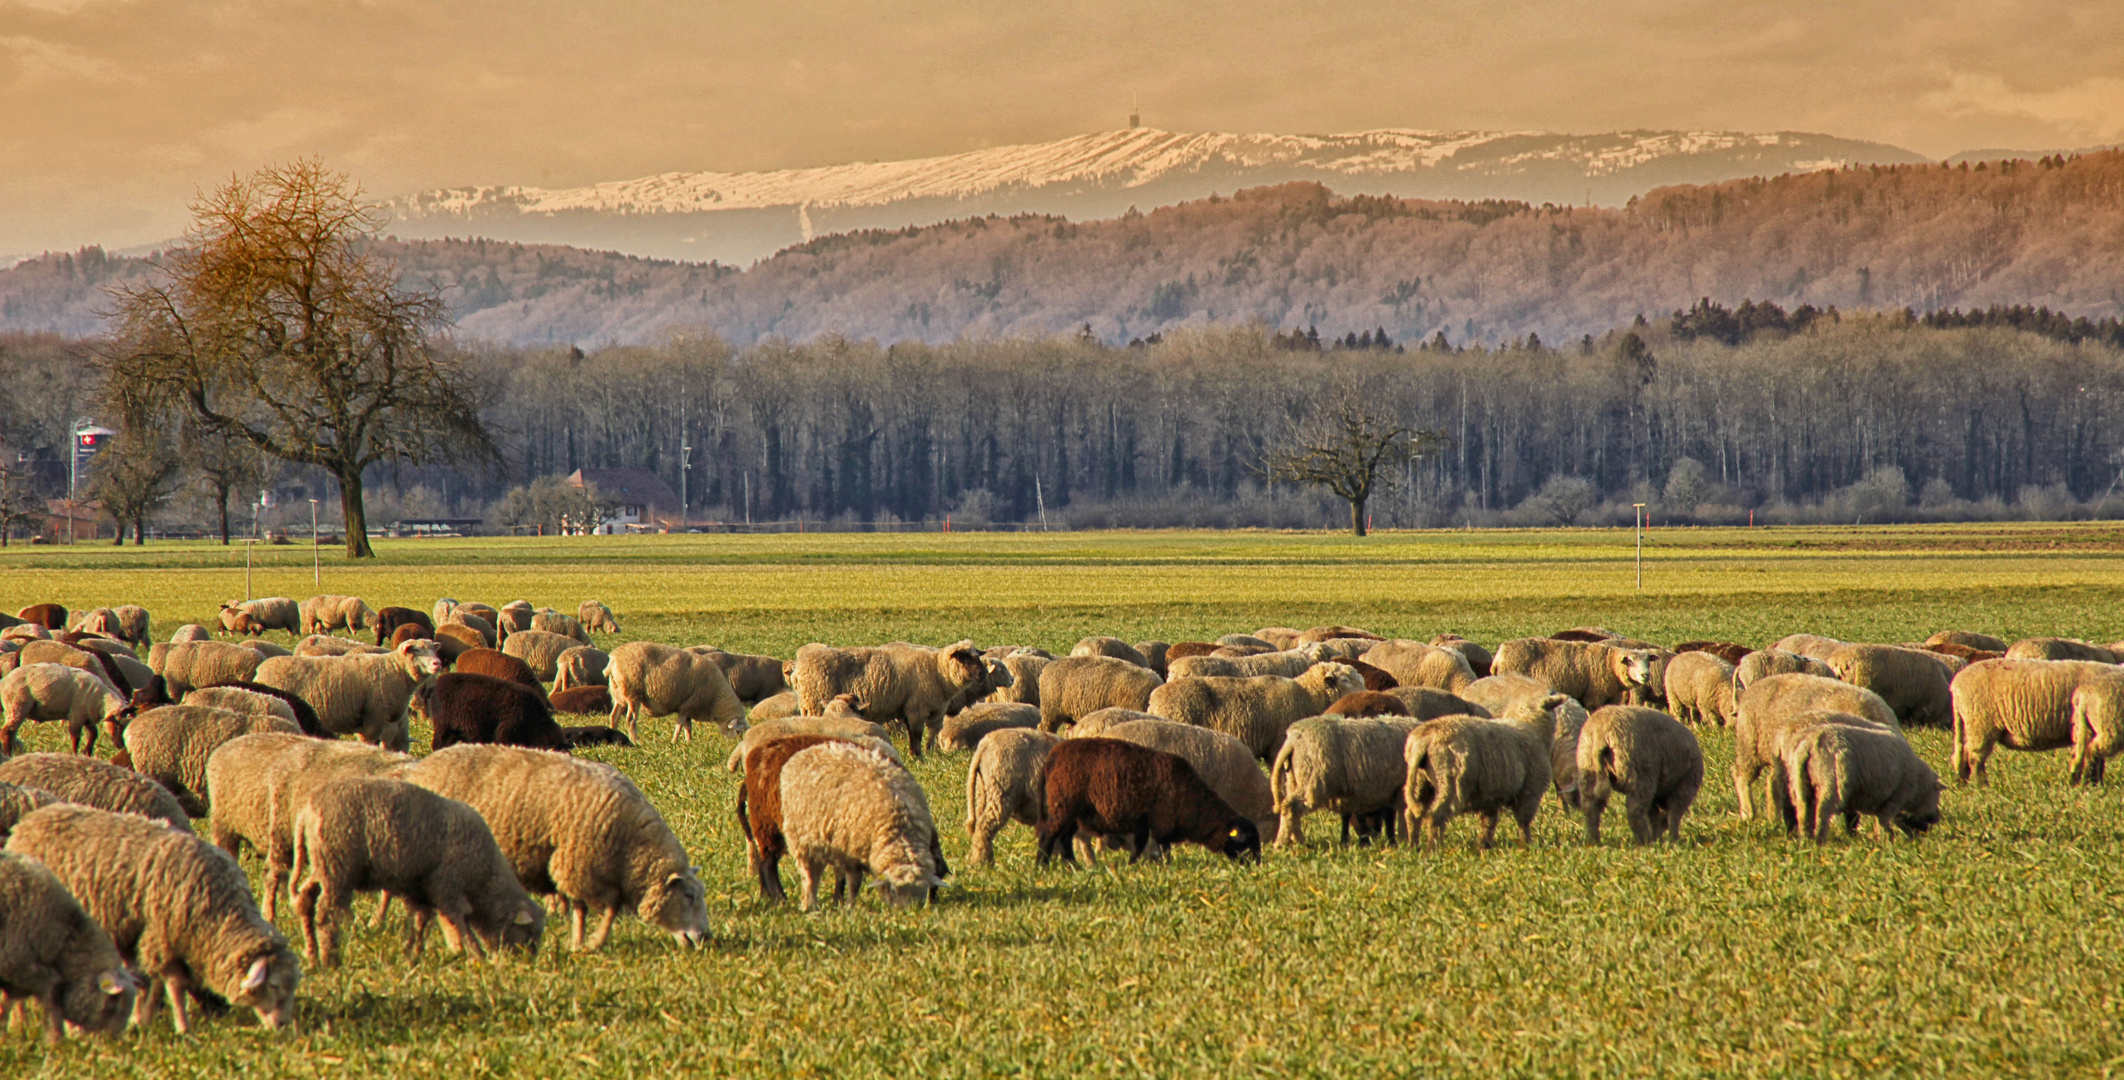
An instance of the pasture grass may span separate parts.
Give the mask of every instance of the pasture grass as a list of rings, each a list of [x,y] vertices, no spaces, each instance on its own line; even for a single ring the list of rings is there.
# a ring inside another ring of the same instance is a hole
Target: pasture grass
[[[723,735],[672,745],[666,721],[648,721],[642,748],[588,751],[629,771],[692,850],[710,890],[714,943],[689,953],[630,918],[603,954],[570,957],[562,947],[490,968],[435,950],[416,969],[399,956],[395,930],[352,933],[343,967],[305,976],[299,1036],[268,1034],[246,1015],[211,1020],[182,1040],[165,1026],[48,1052],[29,1028],[0,1036],[0,1076],[448,1075],[1116,1075],[2109,1074],[2124,1058],[2117,966],[2124,817],[2114,790],[2067,788],[2062,756],[1998,755],[1990,788],[1949,790],[1944,824],[1919,843],[1800,845],[1735,816],[1727,735],[1703,731],[1707,782],[1680,845],[1632,850],[1617,819],[1600,849],[1580,846],[1581,822],[1545,803],[1532,847],[1475,852],[1468,821],[1437,851],[1327,846],[1331,821],[1311,821],[1314,846],[1244,868],[1187,848],[1166,864],[1034,871],[1029,830],[1006,830],[992,870],[963,866],[963,752],[916,763],[959,874],[932,910],[764,908],[747,880]],[[1759,644],[1800,628],[1859,640],[1911,640],[1943,627],[2123,639],[2124,533],[2109,525],[1655,531],[1646,538],[1644,592],[1632,589],[1631,536],[1615,530],[1384,534],[1189,533],[725,536],[382,542],[375,562],[352,567],[327,552],[323,590],[425,608],[440,594],[497,603],[520,597],[568,610],[586,596],[609,602],[633,637],[787,654],[806,641],[1027,642],[1060,651],[1090,632],[1174,640],[1332,620],[1422,639],[1449,629],[1486,642],[1591,622],[1647,639],[1718,638]],[[0,554],[0,606],[141,602],[156,613],[158,637],[243,593],[241,556],[208,544],[12,549]],[[312,594],[308,549],[260,549],[255,594]],[[1918,750],[1945,774],[1947,736],[1918,731]],[[29,730],[35,749],[62,747],[60,724]]]

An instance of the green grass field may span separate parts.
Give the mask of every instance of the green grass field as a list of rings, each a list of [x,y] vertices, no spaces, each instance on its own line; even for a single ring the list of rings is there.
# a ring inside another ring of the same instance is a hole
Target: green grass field
[[[629,919],[605,953],[577,958],[550,944],[536,961],[484,966],[438,951],[409,968],[389,933],[355,932],[341,968],[305,977],[299,1036],[265,1033],[248,1015],[212,1020],[181,1041],[161,1022],[111,1043],[75,1040],[53,1053],[27,1028],[0,1037],[0,1076],[461,1075],[1117,1075],[2108,1074],[2124,1063],[2119,792],[2065,787],[2063,755],[2000,754],[1988,790],[1949,789],[1943,825],[1917,844],[1798,844],[1735,817],[1725,733],[1704,731],[1707,783],[1679,846],[1639,849],[1579,845],[1580,822],[1545,804],[1532,848],[1476,853],[1467,821],[1440,851],[1319,846],[1240,867],[1189,848],[1165,865],[1034,872],[1029,830],[1006,831],[994,870],[961,869],[940,905],[926,910],[764,908],[747,881],[722,735],[674,746],[651,720],[641,749],[592,751],[633,775],[690,847],[709,887],[715,942],[690,953]],[[635,637],[789,655],[805,641],[1023,642],[1061,651],[1088,633],[1174,640],[1331,620],[1421,639],[1449,629],[1486,642],[1589,622],[1648,639],[1719,638],[1760,644],[1794,630],[1896,642],[1947,628],[2124,639],[2124,528],[2102,525],[1657,531],[1647,536],[1644,591],[1638,592],[1627,531],[1412,533],[1370,537],[1263,533],[678,537],[384,542],[375,562],[353,567],[326,552],[323,590],[426,609],[439,596],[572,607],[603,598]],[[0,554],[0,606],[139,602],[155,612],[158,638],[245,593],[241,551],[176,546],[12,548]],[[963,856],[963,752],[917,764],[956,866]],[[259,550],[253,595],[311,595],[309,550]],[[1946,773],[1945,734],[1919,732],[1919,752]],[[60,724],[30,730],[34,749],[63,747]]]

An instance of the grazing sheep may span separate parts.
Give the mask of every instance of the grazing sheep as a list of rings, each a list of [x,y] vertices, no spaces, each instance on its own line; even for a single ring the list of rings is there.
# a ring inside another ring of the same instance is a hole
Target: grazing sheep
[[[1363,688],[1361,678],[1346,665],[1330,662],[1315,665],[1295,679],[1272,676],[1245,678],[1182,678],[1160,686],[1150,696],[1146,710],[1158,716],[1220,731],[1240,739],[1262,761],[1273,761],[1289,726],[1304,717],[1321,715],[1332,702]]]
[[[1473,673],[1479,678],[1491,675],[1494,658],[1491,651],[1475,642],[1453,633],[1435,635],[1429,644],[1435,647],[1449,648],[1461,653]]]
[[[1978,661],[2004,658],[2004,652],[1981,650],[1954,643],[1939,643],[1926,646],[1930,651],[1954,658],[1960,661],[1964,667]]]
[[[1039,710],[1034,704],[983,702],[970,706],[946,720],[936,742],[937,748],[942,751],[973,750],[984,736],[994,731],[1015,728],[1038,728],[1041,719]]]
[[[255,636],[270,630],[282,630],[293,636],[304,634],[300,604],[288,597],[272,597],[245,601],[227,601],[222,604],[220,616],[225,631]]]
[[[294,721],[277,716],[239,713],[201,705],[170,705],[142,712],[124,731],[124,745],[136,772],[166,787],[190,816],[208,816],[207,763],[212,753],[222,745],[242,735],[264,732],[302,733]]]
[[[50,632],[58,632],[67,626],[68,611],[63,605],[47,603],[26,606],[17,613],[19,619],[26,623],[38,625]]]
[[[1580,778],[1576,758],[1579,736],[1589,715],[1582,705],[1562,694],[1541,700],[1554,702],[1547,710],[1553,719],[1553,733],[1549,750],[1551,783],[1561,806],[1567,810],[1579,810],[1581,801],[1579,796]]]
[[[254,681],[257,670],[265,658],[254,650],[235,644],[207,640],[154,646],[150,651],[150,668],[164,679],[169,693],[180,698],[195,688]]]
[[[746,719],[749,724],[756,724],[764,721],[801,715],[801,709],[795,691],[790,690],[772,696],[761,701],[748,710]]]
[[[478,647],[496,648],[500,641],[497,630],[491,621],[479,615],[471,613],[468,606],[461,606],[451,612],[446,622],[438,623],[438,634],[452,626],[464,628],[478,637]]]
[[[1426,686],[1457,693],[1473,684],[1478,679],[1466,657],[1460,650],[1408,640],[1381,641],[1361,655],[1364,662],[1385,671],[1403,686]]]
[[[1013,703],[1039,706],[1039,678],[1054,658],[1043,655],[1037,650],[1023,648],[990,649],[983,655],[989,662],[1001,664],[1011,675],[1010,685],[993,690],[987,700],[998,703]],[[1154,666],[1153,672],[1164,676]]]
[[[1329,706],[1325,711],[1326,715],[1358,719],[1385,716],[1408,717],[1412,715],[1408,704],[1402,698],[1386,692],[1365,690],[1346,695]],[[1443,691],[1431,691],[1446,696]],[[1415,688],[1427,691],[1431,688]]]
[[[565,751],[571,746],[554,718],[544,694],[536,688],[485,675],[454,672],[422,683],[412,694],[411,707],[427,719],[432,728],[431,749],[438,750],[461,743],[490,743]]]
[[[111,937],[118,950],[150,984],[135,1002],[132,1023],[143,1027],[152,1018],[156,981],[167,995],[176,1032],[189,1033],[186,996],[212,994],[252,1008],[267,1029],[292,1028],[300,967],[283,936],[259,913],[243,871],[227,853],[186,832],[169,829],[143,818],[81,806],[55,804],[33,812],[19,823],[8,839],[7,851],[41,861]]]
[[[1665,675],[1665,699],[1673,716],[1686,723],[1726,726],[1732,723],[1736,707],[1735,669],[1717,654],[1709,651],[1692,651],[1678,654],[1667,663]]]
[[[1586,843],[1596,846],[1600,841],[1600,823],[1613,792],[1626,796],[1626,814],[1636,844],[1648,844],[1665,835],[1678,841],[1680,824],[1701,789],[1704,769],[1702,752],[1694,734],[1685,726],[1659,710],[1634,706],[1609,706],[1593,712],[1580,731],[1576,752],[1579,775],[1579,801],[1586,820]]]
[[[289,691],[311,703],[325,731],[341,735],[351,734],[368,743],[403,752],[410,742],[405,715],[415,688],[442,672],[438,647],[430,641],[408,641],[390,653],[333,657],[286,657],[270,659],[259,665],[254,681]]]
[[[410,640],[439,640],[433,630],[414,623],[407,623],[397,627],[390,632],[388,639],[380,644],[385,649],[395,649],[398,645]],[[444,655],[446,662],[454,659],[456,652],[445,650]]]
[[[636,745],[622,732],[607,725],[587,725],[583,726],[565,726],[561,729],[570,749],[592,746],[614,746],[631,748]]]
[[[1649,651],[1619,648],[1596,642],[1527,638],[1504,642],[1498,647],[1492,667],[1493,675],[1520,674],[1540,680],[1555,690],[1569,695],[1590,710],[1624,701],[1629,687],[1643,684],[1649,677],[1654,655]]]
[[[454,662],[464,652],[473,649],[491,648],[491,643],[487,637],[474,628],[460,623],[447,623],[437,626],[432,636],[438,643],[445,658]]]
[[[1170,647],[1169,643],[1157,640],[1147,640],[1133,643],[1133,647],[1144,656],[1150,668],[1162,678],[1166,677],[1168,665],[1167,653]]]
[[[39,807],[62,801],[58,796],[34,787],[21,786],[11,783],[0,783],[0,843],[4,843],[7,835],[17,821]],[[5,1015],[4,1010],[0,1010],[0,1015]]]
[[[784,662],[771,656],[730,652],[710,646],[687,647],[686,652],[709,656],[724,674],[741,703],[750,706],[789,690]]]
[[[19,666],[0,679],[0,753],[19,753],[18,729],[26,722],[66,721],[73,751],[92,753],[97,739],[97,722],[113,722],[128,709],[129,701],[98,675],[58,663],[32,663]]]
[[[1876,693],[1829,677],[1796,673],[1765,676],[1742,691],[1736,705],[1732,727],[1734,742],[1733,774],[1740,814],[1744,819],[1754,817],[1750,793],[1756,778],[1777,761],[1776,740],[1778,732],[1790,726],[1799,717],[1810,712],[1831,711],[1852,714],[1901,734],[1894,713]]]
[[[125,1028],[138,986],[108,933],[95,921],[52,872],[30,857],[0,852],[0,1017],[10,1016],[18,1001],[38,1000],[46,1016],[46,1044],[57,1047],[67,1025],[91,1034],[116,1034]]]
[[[882,726],[863,719],[852,695],[843,695],[829,704],[824,716],[793,716],[766,720],[747,729],[726,760],[726,768],[733,772],[742,771],[746,757],[754,747],[775,739],[801,735],[824,735],[851,741],[875,739],[889,747],[889,732]]]
[[[1468,716],[1445,717],[1422,723],[1410,731],[1402,749],[1406,777],[1402,799],[1405,832],[1413,839],[1421,825],[1428,844],[1436,848],[1453,816],[1475,813],[1482,824],[1477,847],[1491,848],[1500,816],[1509,809],[1520,829],[1523,844],[1531,845],[1531,824],[1550,782],[1554,712],[1539,707],[1549,696],[1522,705],[1512,722]]]
[[[432,610],[432,622],[439,627],[444,624],[450,614],[454,612],[459,606],[459,602],[453,598],[446,597],[437,599]]]
[[[1843,816],[1848,833],[1855,834],[1860,815],[1875,816],[1885,837],[1898,827],[1914,839],[1940,821],[1939,793],[1945,786],[1903,737],[1868,727],[1859,717],[1859,725],[1837,722],[1810,724],[1787,735],[1782,761],[1800,828],[1818,844],[1826,842],[1834,819]],[[1810,714],[1834,720],[1844,719],[1838,714]]]
[[[1267,651],[1278,651],[1294,648],[1298,645],[1301,632],[1291,628],[1271,627],[1258,634],[1230,634],[1219,637],[1214,644],[1221,646],[1245,646]]]
[[[1783,674],[1804,674],[1834,679],[1835,674],[1828,664],[1816,658],[1775,648],[1750,652],[1736,665],[1735,676],[1739,687],[1744,690],[1758,680],[1769,676]]]
[[[379,891],[404,902],[413,913],[408,940],[409,959],[418,962],[430,915],[440,918],[450,949],[480,957],[506,949],[528,949],[534,956],[544,928],[545,912],[529,897],[480,814],[471,807],[401,780],[384,777],[341,777],[317,785],[297,810],[292,824],[294,885],[290,893],[302,927],[306,959],[328,967],[337,964],[339,928],[357,891]]]
[[[1459,694],[1460,698],[1484,708],[1493,716],[1503,713],[1514,701],[1527,697],[1541,697],[1553,691],[1545,680],[1526,675],[1506,674],[1494,674],[1478,680]]]
[[[48,639],[52,636],[50,631],[39,623],[17,621],[15,624],[0,630],[0,640],[17,643]]]
[[[1329,649],[1318,643],[1291,650],[1251,653],[1235,656],[1217,654],[1186,658],[1168,663],[1168,680],[1186,677],[1249,677],[1263,675],[1279,675],[1287,678],[1294,677],[1316,663],[1333,658]]]
[[[374,618],[376,644],[380,646],[391,644],[394,636],[402,627],[416,627],[425,636],[433,638],[435,630],[434,622],[427,614],[416,609],[394,606],[388,606],[377,611]]]
[[[15,665],[25,666],[43,663],[55,663],[73,667],[98,676],[120,694],[127,694],[134,688],[120,665],[120,657],[58,640],[40,640],[25,643],[7,658]]]
[[[75,614],[67,625],[66,633],[80,633],[113,638],[121,637],[120,621],[114,609],[107,607],[101,607]]]
[[[571,639],[578,644],[589,646],[592,642],[588,632],[579,621],[572,616],[549,610],[543,610],[534,614],[528,630],[553,634]]]
[[[1214,643],[1198,641],[1186,641],[1170,645],[1165,655],[1169,667],[1171,662],[1193,656],[1202,656],[1213,655],[1219,646]]]
[[[1951,685],[1954,722],[1954,766],[1958,781],[1988,784],[1987,760],[1996,747],[2034,752],[2071,748],[2069,784],[2100,783],[2107,759],[2124,750],[2124,670],[2102,662],[2002,658],[1973,664],[1955,677]]]
[[[299,696],[283,689],[247,681],[237,681],[193,690],[180,702],[186,704],[202,704],[242,713],[284,715],[291,717],[306,736],[329,737],[313,708]],[[262,706],[234,696],[219,696],[240,692],[277,701],[281,707]]]
[[[2072,660],[2115,664],[2119,661],[2115,651],[2106,646],[2073,639],[2050,637],[2037,637],[2016,641],[2004,650],[2004,659]]]
[[[744,728],[744,708],[714,658],[651,642],[629,642],[613,650],[608,671],[608,688],[614,701],[610,724],[617,728],[624,719],[629,738],[637,738],[638,716],[645,712],[652,717],[675,715],[676,723],[672,738],[690,742],[695,721],[726,725],[741,733]]]
[[[452,615],[461,618],[468,617],[479,621],[469,625],[483,625],[490,635],[496,633],[500,620],[499,610],[490,605],[477,602],[465,602],[456,605]]]
[[[735,810],[742,833],[747,837],[749,865],[758,881],[763,898],[775,903],[787,898],[779,876],[780,859],[787,853],[781,806],[781,774],[788,760],[804,749],[827,743],[847,743],[870,748],[896,764],[903,764],[888,742],[869,736],[846,738],[829,733],[781,734],[761,741],[745,751],[742,767],[744,775]],[[938,876],[947,875],[939,839],[933,831],[929,841]]]
[[[455,672],[487,676],[506,680],[543,693],[543,685],[536,672],[522,659],[492,649],[472,648],[460,653],[454,666]]]
[[[292,651],[295,656],[311,657],[382,653],[390,650],[378,646],[346,638],[320,634],[313,634],[299,641]]]
[[[1849,643],[1838,639],[1803,633],[1794,633],[1771,644],[1770,649],[1793,653],[1826,662],[1830,654]]]
[[[191,820],[174,796],[159,783],[130,769],[84,755],[53,753],[30,753],[0,762],[0,783],[37,789],[65,801],[120,813],[135,814],[154,819],[180,831],[191,831]]]
[[[561,896],[570,912],[572,949],[594,951],[602,947],[618,914],[631,910],[686,945],[703,943],[708,928],[704,889],[676,836],[634,783],[615,768],[555,752],[514,747],[468,744],[439,751],[400,772],[401,778],[472,806],[484,817],[524,885],[534,893]],[[600,924],[586,940],[583,930],[588,913],[598,911]]]
[[[595,632],[616,634],[621,632],[621,627],[609,607],[597,600],[585,600],[579,605],[577,618],[583,627]]]
[[[197,689],[186,695],[179,704],[217,709],[248,716],[271,716],[284,720],[299,732],[303,729],[290,701],[284,697],[270,695],[239,687],[223,686]]]
[[[328,594],[310,597],[297,605],[303,635],[314,635],[340,629],[353,630],[365,630],[376,617],[376,612],[360,597]]]
[[[1080,829],[1128,838],[1132,863],[1140,860],[1153,841],[1164,848],[1186,841],[1235,860],[1260,858],[1260,828],[1219,796],[1184,758],[1116,738],[1067,739],[1049,750],[1038,780],[1046,801],[1036,829],[1040,866],[1058,854],[1074,866],[1073,840]]]
[[[936,833],[924,793],[907,770],[874,748],[836,740],[804,748],[786,760],[779,777],[781,831],[802,878],[800,907],[807,911],[816,905],[820,878],[829,869],[836,871],[852,902],[859,893],[865,872],[878,876],[880,892],[894,905],[923,902],[943,883],[937,858]]]
[[[241,735],[220,746],[208,758],[206,771],[207,801],[211,809],[209,831],[214,843],[234,857],[246,843],[262,854],[266,869],[262,901],[267,919],[275,917],[278,897],[287,885],[292,861],[292,824],[294,813],[314,786],[341,775],[385,775],[413,762],[409,756],[361,744],[274,732]]]
[[[528,665],[541,683],[551,682],[557,677],[559,657],[569,649],[589,642],[539,629],[531,629],[511,634],[502,644],[501,650],[505,655],[518,658]]]
[[[176,644],[212,640],[211,630],[202,625],[194,623],[189,623],[181,626],[174,632],[169,640],[169,644]]]
[[[1204,783],[1238,813],[1255,822],[1259,836],[1272,841],[1279,835],[1276,802],[1270,779],[1247,747],[1234,737],[1203,728],[1158,718],[1140,718],[1109,726],[1098,737],[1125,741],[1184,758]]]
[[[1002,729],[980,740],[969,765],[966,794],[966,829],[970,838],[970,858],[974,865],[992,865],[994,837],[1012,821],[1036,827],[1045,808],[1044,789],[1039,782],[1041,769],[1050,750],[1061,741],[1058,737],[1038,730]]]
[[[1970,631],[1947,630],[1934,633],[1923,640],[1926,646],[1953,644],[1976,650],[2003,653],[2009,648],[2009,644],[2003,639],[1990,635]]]
[[[1671,651],[1677,655],[1692,652],[1705,652],[1716,656],[1731,666],[1737,666],[1743,658],[1756,650],[1746,645],[1737,643],[1702,640],[1680,642]]]
[[[1342,625],[1324,625],[1309,628],[1298,635],[1296,644],[1301,645],[1340,639],[1368,639],[1374,641],[1386,640],[1383,636],[1366,630]]]
[[[816,715],[837,695],[853,692],[863,704],[863,717],[877,723],[903,722],[908,732],[910,752],[919,759],[924,732],[939,730],[944,717],[956,705],[970,704],[1009,677],[1007,671],[987,662],[971,641],[961,641],[939,650],[900,642],[876,648],[837,648],[809,643],[798,650],[792,679],[805,715]]]
[[[1411,731],[1424,722],[1406,716],[1367,718],[1322,715],[1293,724],[1270,772],[1272,796],[1280,826],[1275,844],[1305,846],[1302,822],[1308,811],[1329,811],[1342,816],[1342,843],[1349,843],[1352,824],[1368,819],[1384,821],[1387,841],[1391,843],[1404,808],[1402,803],[1407,776],[1403,750]],[[1370,839],[1362,824],[1357,830],[1360,844]]]
[[[1953,708],[1949,682],[1954,675],[1943,657],[1927,651],[1888,645],[1850,644],[1831,654],[1825,661],[1840,680],[1875,691],[1894,710],[1900,725],[1948,727],[1952,722]]]
[[[1145,711],[1116,707],[1095,710],[1079,719],[1066,731],[1066,737],[1079,738],[1102,736],[1111,728],[1134,721],[1149,719],[1166,719]]]
[[[605,686],[610,657],[606,652],[591,646],[578,646],[564,651],[557,659],[554,686],[556,692],[583,686]]]
[[[1073,656],[1105,656],[1126,661],[1136,666],[1148,669],[1152,667],[1149,659],[1127,642],[1117,637],[1105,636],[1092,636],[1079,640],[1068,655]]]
[[[1494,710],[1447,692],[1428,687],[1398,687],[1385,693],[1401,702],[1407,715],[1419,720],[1423,720],[1452,715],[1471,715],[1479,717],[1502,716],[1508,709],[1510,701]],[[1537,699],[1549,693],[1545,688],[1530,696]]]
[[[1549,636],[1549,640],[1569,641],[1583,643],[1593,643],[1616,640],[1621,637],[1614,632],[1600,627],[1583,626],[1559,631]]]
[[[549,698],[549,705],[553,712],[565,714],[590,715],[609,717],[614,707],[609,687],[604,686],[583,686],[555,692]]]

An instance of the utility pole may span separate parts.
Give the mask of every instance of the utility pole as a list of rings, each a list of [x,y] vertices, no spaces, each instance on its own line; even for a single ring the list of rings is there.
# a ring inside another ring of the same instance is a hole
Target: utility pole
[[[253,597],[252,582],[252,555],[255,545],[260,541],[255,537],[238,540],[245,546],[246,560],[246,583],[245,596],[246,602]]]
[[[689,483],[691,463],[685,414],[685,398],[683,392],[680,403],[681,473],[681,516],[680,533],[685,534],[690,518],[690,498]]]
[[[1634,503],[1634,520],[1636,532],[1636,588],[1641,591],[1643,579],[1642,548],[1644,511],[1647,504]]]

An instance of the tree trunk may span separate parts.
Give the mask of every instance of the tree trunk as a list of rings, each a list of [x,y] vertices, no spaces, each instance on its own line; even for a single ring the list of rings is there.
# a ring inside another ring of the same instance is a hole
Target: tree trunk
[[[343,517],[346,531],[346,551],[349,558],[373,557],[374,553],[366,537],[366,522],[362,482],[359,468],[338,471],[337,479],[341,488]]]
[[[134,524],[135,546],[144,546],[145,540],[145,514],[137,519]]]
[[[216,488],[219,513],[221,541],[225,547],[231,545],[230,513],[229,508],[230,486],[217,484]]]
[[[1351,529],[1354,536],[1361,537],[1367,536],[1367,531],[1365,518],[1366,498],[1354,498],[1350,500],[1351,516]]]

